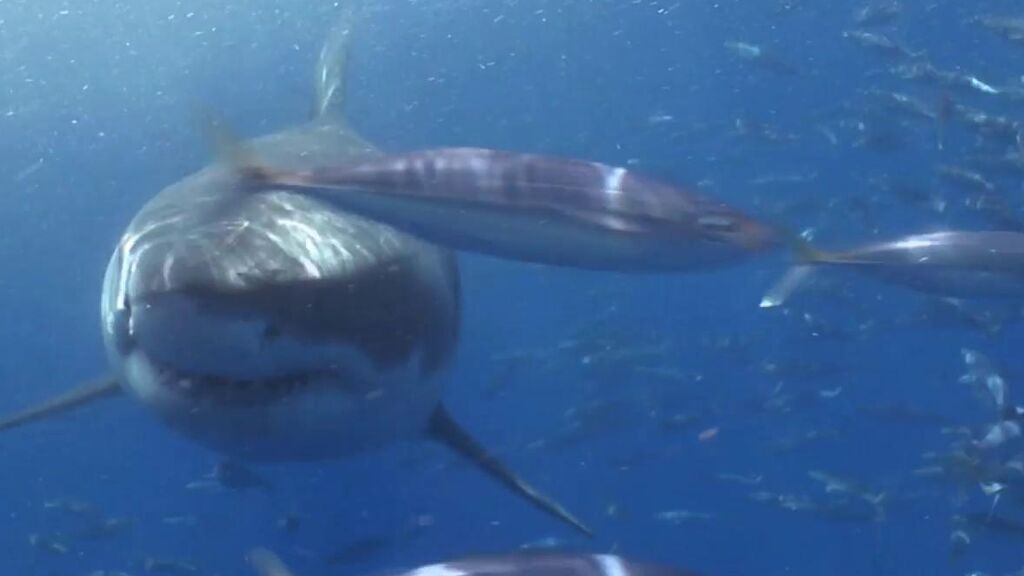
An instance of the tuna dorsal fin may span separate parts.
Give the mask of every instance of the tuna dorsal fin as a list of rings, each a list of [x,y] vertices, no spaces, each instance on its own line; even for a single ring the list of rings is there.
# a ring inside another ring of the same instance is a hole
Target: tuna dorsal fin
[[[231,169],[237,179],[237,184],[246,189],[255,191],[266,188],[271,183],[276,183],[273,169],[261,163],[259,158],[252,152],[238,136],[220,117],[209,113],[204,115],[203,126],[207,136],[215,153],[215,158]]]
[[[455,421],[443,406],[438,406],[431,418],[428,430],[428,435],[474,463],[480,469],[503,484],[512,491],[529,501],[533,506],[571,526],[589,537],[593,537],[593,532],[579,520],[558,503],[543,494],[518,476],[490,453],[473,438]]]
[[[351,49],[351,32],[357,17],[356,1],[343,2],[337,22],[330,32],[320,52],[315,73],[315,97],[312,113],[314,119],[329,119],[334,122],[345,122],[344,114],[342,109],[346,95],[346,82]]]
[[[217,159],[236,167],[241,167],[256,163],[246,151],[242,140],[226,122],[218,115],[209,111],[204,111],[202,118],[202,126]]]
[[[115,378],[106,377],[80,386],[68,392],[48,400],[42,403],[7,417],[0,419],[0,431],[11,429],[16,427],[61,414],[97,400],[119,394],[121,390]]]

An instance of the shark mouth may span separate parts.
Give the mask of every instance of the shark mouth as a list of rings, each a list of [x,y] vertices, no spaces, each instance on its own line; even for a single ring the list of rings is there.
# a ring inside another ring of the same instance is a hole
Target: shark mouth
[[[147,357],[148,364],[152,367],[156,381],[160,388],[190,402],[205,405],[232,406],[237,407],[275,404],[299,393],[307,393],[329,389],[354,394],[372,395],[372,390],[361,390],[353,378],[345,375],[339,370],[304,371],[284,374],[272,377],[253,379],[228,377],[219,375],[187,373],[154,361],[151,357]]]

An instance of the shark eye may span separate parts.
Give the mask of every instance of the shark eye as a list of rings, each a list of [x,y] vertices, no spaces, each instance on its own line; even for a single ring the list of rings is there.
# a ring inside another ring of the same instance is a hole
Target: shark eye
[[[725,215],[706,215],[698,218],[697,223],[698,227],[707,232],[714,233],[730,232],[735,231],[738,227],[737,221],[733,218]]]

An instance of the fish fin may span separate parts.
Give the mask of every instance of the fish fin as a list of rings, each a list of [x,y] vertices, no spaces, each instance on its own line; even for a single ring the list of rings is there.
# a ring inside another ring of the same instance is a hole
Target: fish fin
[[[256,548],[248,551],[245,558],[259,576],[293,576],[292,572],[276,554],[264,548]]]
[[[255,160],[250,152],[246,151],[242,140],[232,128],[218,115],[209,111],[203,111],[201,122],[206,138],[214,152],[215,158],[233,166],[242,167],[255,164]]]
[[[518,476],[484,448],[457,423],[443,406],[439,406],[433,414],[429,422],[428,435],[457,453],[471,461],[479,468],[517,494],[526,499],[535,507],[567,524],[589,537],[593,537],[593,533],[590,529],[558,503],[543,494]]]
[[[314,119],[330,119],[334,122],[346,122],[342,110],[347,94],[346,83],[351,50],[351,31],[357,19],[356,1],[347,1],[340,9],[340,14],[336,23],[329,34],[320,52],[315,73],[315,89],[312,115]]]
[[[790,268],[763,296],[759,305],[760,308],[773,308],[783,305],[790,296],[805,283],[814,270],[812,264],[800,264]]]
[[[829,262],[835,259],[834,255],[825,251],[819,249],[810,242],[798,234],[782,230],[779,233],[784,243],[792,249],[801,263],[806,265]]]
[[[234,490],[257,489],[273,493],[273,485],[256,471],[240,461],[229,457],[225,457],[216,463],[213,470],[208,476],[224,488]]]
[[[50,399],[42,403],[7,417],[0,419],[0,431],[11,429],[69,411],[94,401],[120,393],[121,389],[117,381],[111,377],[107,377],[83,385],[63,394]]]
[[[267,165],[261,162],[257,156],[250,150],[246,148],[242,140],[226,122],[216,114],[209,112],[204,112],[202,122],[204,131],[211,146],[214,151],[216,160],[225,164],[233,171],[239,186],[244,190],[255,191],[267,188],[274,184],[277,173]]]
[[[801,236],[795,233],[780,230],[779,233],[784,242],[793,250],[799,260],[798,264],[790,268],[764,295],[759,305],[762,308],[771,308],[783,305],[788,298],[808,280],[812,273],[814,266],[818,264],[836,263],[841,260],[834,254],[819,249]]]

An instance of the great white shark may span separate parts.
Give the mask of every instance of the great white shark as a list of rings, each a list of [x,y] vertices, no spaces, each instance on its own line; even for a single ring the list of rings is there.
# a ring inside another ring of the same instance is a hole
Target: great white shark
[[[101,307],[102,332],[111,370],[110,375],[0,421],[1,431],[82,406],[102,397],[127,395],[141,402],[175,430],[225,456],[251,461],[305,461],[345,457],[392,442],[426,437],[448,446],[534,506],[586,534],[591,532],[581,521],[512,472],[471,437],[448,413],[441,400],[446,371],[458,343],[460,315],[459,271],[453,253],[381,224],[324,206],[317,200],[282,189],[254,195],[239,190],[237,175],[229,162],[218,161],[160,191],[134,217],[114,250],[104,277]],[[343,114],[350,16],[325,43],[317,66],[314,116],[305,124],[244,142],[242,149],[278,169],[301,170],[346,158],[369,158],[381,153],[353,129]]]

